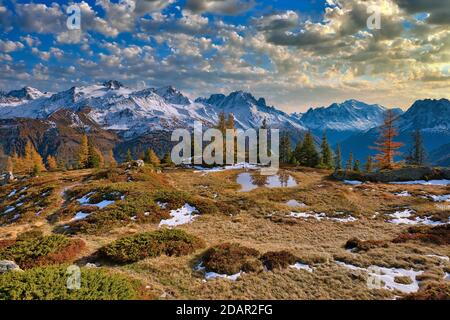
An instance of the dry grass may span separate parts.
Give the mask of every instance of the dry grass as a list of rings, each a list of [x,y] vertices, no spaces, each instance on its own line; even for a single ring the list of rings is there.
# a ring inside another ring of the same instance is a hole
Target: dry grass
[[[107,267],[115,271],[138,279],[149,287],[149,296],[171,299],[389,299],[402,294],[385,290],[369,290],[364,274],[357,274],[336,264],[336,260],[364,267],[372,265],[420,270],[425,271],[420,278],[421,292],[430,292],[429,286],[445,287],[444,272],[450,272],[450,262],[429,255],[450,256],[448,243],[425,241],[391,241],[403,235],[427,233],[411,233],[407,226],[388,224],[386,215],[403,208],[414,209],[419,216],[431,216],[444,221],[450,214],[422,196],[449,194],[450,188],[434,186],[402,186],[383,184],[366,184],[359,186],[351,186],[329,179],[327,171],[306,170],[293,168],[289,173],[298,181],[298,187],[273,189],[261,188],[245,193],[239,191],[240,187],[235,181],[239,171],[227,171],[207,174],[178,169],[159,174],[144,170],[125,174],[120,171],[111,174],[88,171],[72,172],[65,178],[59,173],[46,177],[54,186],[55,201],[46,216],[56,215],[59,219],[24,221],[16,221],[0,227],[1,240],[14,239],[17,234],[37,227],[46,234],[64,225],[78,208],[72,207],[76,198],[98,188],[113,187],[126,195],[125,199],[102,211],[93,210],[90,227],[101,226],[96,232],[81,232],[79,236],[86,242],[85,256],[78,262],[99,261],[93,253],[112,242],[123,237],[157,230],[159,220],[167,216],[169,209],[176,209],[186,202],[198,207],[202,214],[191,224],[180,226],[182,230],[205,241],[208,248],[227,243],[236,243],[262,254],[270,252],[288,252],[299,261],[315,268],[312,273],[287,267],[285,262],[273,270],[247,272],[236,281],[221,279],[204,281],[204,274],[193,269],[202,257],[195,252],[179,257],[157,256],[126,265]],[[342,211],[358,219],[354,222],[341,223],[328,220],[298,219],[286,216],[291,211],[304,212],[308,211],[323,212],[331,217]],[[285,202],[292,199],[305,203],[308,207],[296,209],[286,206]],[[119,219],[113,219],[105,213],[129,208],[125,216]],[[153,211],[155,219],[130,219],[131,214],[142,218],[142,210]],[[155,205],[157,200],[166,200],[170,206],[164,210]],[[353,246],[359,250],[351,252],[346,249],[346,243],[354,237]],[[407,190],[413,197],[398,197],[393,194]],[[63,198],[59,192],[70,186],[69,197]],[[0,194],[4,195],[10,192],[9,187],[0,187]],[[426,293],[427,297],[441,297],[440,293]],[[132,181],[128,182],[123,176],[131,177]],[[290,263],[292,259],[281,259]]]

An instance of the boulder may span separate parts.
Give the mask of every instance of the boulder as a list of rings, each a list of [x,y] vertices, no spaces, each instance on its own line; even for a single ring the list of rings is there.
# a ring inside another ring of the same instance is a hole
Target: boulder
[[[12,271],[23,271],[15,262],[7,260],[0,260],[0,274],[1,274]]]

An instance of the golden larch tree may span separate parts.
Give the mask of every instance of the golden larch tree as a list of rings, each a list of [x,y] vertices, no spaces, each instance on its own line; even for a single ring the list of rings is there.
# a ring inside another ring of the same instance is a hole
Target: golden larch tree
[[[380,152],[375,156],[376,163],[380,169],[394,169],[394,156],[400,153],[397,150],[403,146],[403,144],[399,142],[395,142],[393,139],[399,135],[396,126],[395,122],[397,121],[398,117],[393,110],[389,109],[385,112],[383,124],[380,128],[380,135],[378,139],[375,143],[375,146],[370,147]]]

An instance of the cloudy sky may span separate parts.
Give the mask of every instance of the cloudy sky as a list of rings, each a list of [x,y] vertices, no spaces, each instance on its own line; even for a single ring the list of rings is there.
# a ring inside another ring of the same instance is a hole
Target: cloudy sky
[[[266,98],[268,103],[289,112],[301,112],[312,106],[320,106],[353,98],[390,107],[408,108],[414,100],[425,98],[450,98],[450,0],[185,0],[151,0],[37,1],[0,0],[0,90],[6,91],[29,85],[44,91],[58,91],[74,86],[114,79],[136,88],[173,85],[192,97],[207,96],[213,93],[245,90]],[[69,30],[66,23],[69,15],[66,11],[71,4],[77,4],[81,14],[80,30]],[[381,29],[368,28],[367,21],[376,9],[381,15]]]

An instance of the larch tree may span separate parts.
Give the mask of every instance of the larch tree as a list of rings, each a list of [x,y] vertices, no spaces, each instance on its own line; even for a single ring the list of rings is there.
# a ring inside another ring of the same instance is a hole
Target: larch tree
[[[170,152],[167,152],[164,156],[162,160],[162,164],[169,166],[172,166],[173,164],[171,157]]]
[[[88,166],[89,148],[89,143],[88,138],[86,134],[83,134],[78,151],[77,156],[77,163],[79,168],[82,169],[87,167]]]
[[[397,150],[403,146],[403,144],[399,142],[395,142],[394,138],[398,136],[397,129],[395,123],[397,121],[398,117],[393,110],[389,109],[385,112],[383,123],[380,128],[380,135],[377,141],[375,142],[375,146],[371,147],[379,152],[375,157],[377,164],[380,169],[394,169],[394,156],[400,153]]]
[[[108,161],[109,167],[113,168],[117,166],[117,162],[114,156],[113,150],[111,148],[108,152]]]
[[[125,162],[129,162],[133,161],[133,157],[132,156],[131,151],[132,150],[128,149],[126,154],[125,161]]]
[[[104,166],[104,158],[100,150],[92,143],[91,142],[88,146],[88,156],[87,167],[90,168],[100,168]]]
[[[348,171],[351,171],[353,168],[353,154],[354,153],[350,152],[349,157],[346,164],[346,168],[344,168]]]
[[[56,158],[50,155],[48,155],[46,159],[47,167],[49,171],[53,171],[57,169],[58,168],[58,164]]]
[[[412,134],[412,146],[406,159],[406,162],[411,165],[415,165],[420,166],[425,164],[426,160],[426,152],[424,147],[423,140],[421,133],[419,129],[416,129]]]
[[[154,166],[159,166],[160,164],[160,160],[159,158],[153,150],[154,149],[148,148],[145,156],[146,162]]]

